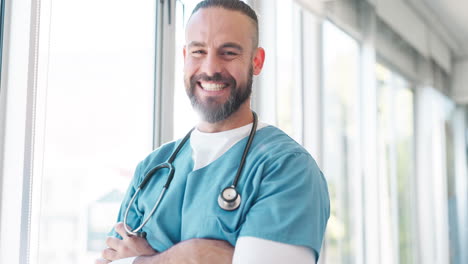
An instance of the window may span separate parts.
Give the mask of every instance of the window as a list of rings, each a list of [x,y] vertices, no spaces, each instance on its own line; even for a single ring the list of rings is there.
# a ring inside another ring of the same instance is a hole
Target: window
[[[378,63],[376,71],[377,77],[377,100],[378,108],[377,123],[379,196],[380,206],[380,225],[381,241],[380,245],[381,263],[415,263],[414,247],[415,231],[413,225],[414,213],[413,185],[414,179],[414,131],[413,92],[409,87],[409,83],[400,76]]]
[[[176,4],[176,29],[175,33],[176,35],[175,42],[176,48],[175,55],[174,84],[175,82],[174,91],[174,139],[181,138],[195,125],[198,119],[196,112],[192,109],[190,101],[185,91],[183,68],[184,66],[184,62],[182,50],[185,44],[185,26],[190,16],[193,9],[200,0],[179,0]]]
[[[450,263],[456,264],[461,263],[461,255],[460,238],[463,237],[458,234],[460,234],[458,220],[459,220],[458,211],[457,191],[456,184],[457,180],[455,171],[456,169],[455,148],[454,144],[455,136],[453,124],[454,120],[446,120],[445,127],[445,135],[446,153],[447,187],[448,214],[449,226],[450,257]]]
[[[40,34],[38,101],[36,107],[35,148],[33,183],[31,258],[33,263],[45,264],[64,263],[92,263],[105,246],[105,236],[115,223],[120,202],[132,177],[137,163],[152,151],[153,135],[153,117],[156,5],[155,1],[140,1],[129,3],[125,1],[54,1],[52,6],[49,1],[43,1]]]
[[[302,83],[300,82],[301,68],[300,60],[301,54],[301,49],[297,47],[301,40],[299,28],[300,28],[300,20],[299,22],[300,11],[291,0],[276,1],[276,6],[275,10],[276,14],[276,52],[274,55],[276,58],[276,102],[276,118],[278,127],[288,134],[298,142],[302,144],[302,111],[301,88]]]
[[[359,90],[359,58],[360,54],[358,42],[329,22],[325,22],[323,26],[323,103],[324,107],[323,128],[323,171],[327,179],[331,202],[331,213],[326,232],[326,248],[325,263],[358,263],[358,253],[360,249],[360,209],[360,195],[359,152],[359,122],[358,118],[359,104],[358,100]]]

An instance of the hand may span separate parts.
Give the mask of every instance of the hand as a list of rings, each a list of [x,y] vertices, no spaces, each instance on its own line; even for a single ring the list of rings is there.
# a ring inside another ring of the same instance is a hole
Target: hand
[[[106,264],[111,263],[111,261],[101,258],[100,259],[96,259],[95,262],[95,264]]]
[[[129,236],[126,232],[123,223],[118,223],[115,227],[116,232],[123,238],[119,239],[114,237],[108,237],[106,241],[108,248],[102,251],[102,257],[105,259],[100,259],[96,260],[95,264],[106,264],[112,261],[119,259],[136,256],[148,256],[153,255],[157,253],[149,244],[145,238],[134,236]]]

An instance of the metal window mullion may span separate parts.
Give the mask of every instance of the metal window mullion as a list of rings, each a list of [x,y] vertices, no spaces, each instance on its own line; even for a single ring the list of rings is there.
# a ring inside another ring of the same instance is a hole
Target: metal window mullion
[[[1,83],[2,69],[2,59],[3,49],[4,31],[4,25],[5,7],[5,2],[4,0],[0,0],[0,81]],[[0,94],[2,90],[1,84],[0,87]]]
[[[5,123],[6,95],[3,88],[2,76],[3,52],[4,25],[5,4],[5,0],[0,0],[0,171],[3,171],[3,160],[4,146],[4,142],[5,130],[4,132]],[[0,191],[3,187],[3,176],[0,176]],[[0,220],[2,217],[2,207],[0,201]],[[1,229],[1,220],[0,221],[0,231]]]
[[[162,83],[161,79],[162,73],[162,57],[161,55],[163,51],[162,41],[163,37],[163,1],[156,1],[156,10],[155,43],[155,61],[154,70],[155,68],[154,77],[154,97],[153,120],[153,149],[157,148],[161,143],[160,136],[161,138],[160,122],[161,124],[161,89]]]
[[[394,244],[394,254],[398,264],[400,260],[399,247],[399,235],[398,233],[400,228],[399,219],[399,207],[398,186],[399,182],[398,178],[398,174],[397,167],[398,169],[397,158],[397,145],[396,116],[396,96],[397,92],[396,77],[394,73],[392,72],[390,83],[390,97],[391,115],[390,119],[391,135],[390,158],[390,182],[391,194],[392,212],[391,210],[393,221],[392,220]]]
[[[37,82],[38,78],[39,35],[41,0],[31,1],[31,15],[30,34],[29,57],[27,95],[25,137],[23,177],[22,200],[21,219],[20,248],[19,263],[30,264],[30,252],[31,224],[33,175],[35,123],[36,107]]]
[[[161,0],[156,3],[156,27],[155,58],[154,112],[153,125],[153,148],[157,148],[163,143],[172,139],[173,131],[173,106],[174,98],[173,93],[174,87],[174,47],[175,25],[173,18],[175,14],[174,10],[175,0]]]
[[[378,165],[379,147],[378,140],[379,136],[378,119],[378,89],[376,81],[375,69],[376,65],[376,15],[375,8],[366,1],[360,1],[357,8],[359,14],[359,18],[360,31],[362,38],[360,53],[360,78],[361,86],[360,95],[361,99],[360,110],[361,115],[360,132],[362,156],[361,163],[363,190],[363,207],[362,230],[363,234],[362,251],[363,258],[362,263],[376,263],[380,262],[382,257],[381,246],[382,241],[379,232],[381,225],[381,214],[373,212],[378,212],[382,202],[379,195],[379,189],[381,178]]]
[[[167,19],[165,19],[163,24],[164,28],[163,33],[164,33],[163,42],[162,65],[163,65],[162,69],[161,102],[161,137],[161,143],[167,142],[173,139],[174,109],[174,80],[175,58],[175,29],[176,31],[175,22],[175,11],[174,7],[176,6],[175,0],[167,0],[167,2],[164,13],[167,14]]]
[[[295,85],[292,100],[293,111],[292,113],[293,129],[295,137],[299,142],[303,146],[305,142],[304,137],[304,113],[305,107],[304,107],[306,99],[304,89],[304,64],[305,64],[304,60],[307,59],[301,54],[304,54],[304,49],[303,45],[304,41],[303,16],[301,9],[297,5],[293,5],[292,9],[293,13],[293,22],[292,22],[294,30],[293,29],[295,43],[293,43],[293,47],[296,52],[293,53],[294,59],[294,65],[298,65],[298,69],[294,71],[294,80]],[[295,108],[296,103],[299,104],[299,107]],[[299,109],[299,113],[295,112],[298,108]]]
[[[411,156],[413,161],[412,170],[412,175],[410,178],[410,182],[411,186],[410,190],[411,204],[412,208],[411,213],[411,227],[413,235],[411,241],[413,244],[413,263],[421,263],[420,258],[421,250],[418,244],[419,233],[418,224],[421,220],[418,211],[418,184],[417,177],[418,173],[417,166],[417,141],[416,139],[418,126],[417,125],[417,104],[416,91],[417,87],[413,84],[412,112],[413,128],[413,141],[411,146],[412,148],[412,154]]]

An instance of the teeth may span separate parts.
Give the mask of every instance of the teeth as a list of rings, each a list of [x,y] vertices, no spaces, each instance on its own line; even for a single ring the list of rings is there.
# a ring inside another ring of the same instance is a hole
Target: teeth
[[[219,91],[223,89],[226,85],[225,84],[209,83],[201,83],[201,87],[205,90],[210,91]]]

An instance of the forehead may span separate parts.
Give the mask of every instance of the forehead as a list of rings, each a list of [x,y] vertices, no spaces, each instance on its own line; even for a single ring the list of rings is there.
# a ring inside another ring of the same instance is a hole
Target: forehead
[[[254,33],[254,25],[250,18],[239,11],[229,10],[218,7],[202,8],[192,15],[186,27],[186,44],[194,41],[207,44],[207,45],[214,44],[219,45],[226,42],[231,42],[238,43],[244,46],[248,45],[252,45],[252,40]]]

